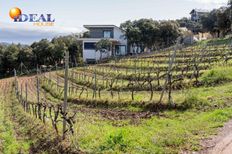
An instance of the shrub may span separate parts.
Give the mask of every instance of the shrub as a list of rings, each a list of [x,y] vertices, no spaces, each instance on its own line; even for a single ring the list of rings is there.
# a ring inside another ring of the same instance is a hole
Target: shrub
[[[187,94],[182,104],[180,105],[185,109],[193,108],[196,109],[203,109],[208,106],[211,105],[206,101],[208,100],[205,100],[199,97],[196,92],[191,92],[187,93]]]
[[[127,149],[129,145],[127,144],[129,144],[128,141],[125,140],[124,133],[122,131],[109,135],[109,137],[107,139],[105,144],[101,146],[100,147],[101,151],[115,151],[126,152],[126,148]]]

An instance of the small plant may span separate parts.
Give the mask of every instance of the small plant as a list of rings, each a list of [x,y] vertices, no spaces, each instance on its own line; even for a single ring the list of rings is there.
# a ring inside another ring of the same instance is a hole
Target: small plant
[[[126,150],[128,146],[129,143],[124,139],[124,134],[121,130],[119,133],[109,135],[109,136],[106,141],[105,145],[100,146],[100,150],[103,151],[111,151],[111,150],[115,151],[126,152]]]
[[[195,92],[188,92],[182,104],[180,105],[185,109],[191,109],[189,108],[197,109],[201,110],[210,105],[207,101],[199,97],[197,93]]]

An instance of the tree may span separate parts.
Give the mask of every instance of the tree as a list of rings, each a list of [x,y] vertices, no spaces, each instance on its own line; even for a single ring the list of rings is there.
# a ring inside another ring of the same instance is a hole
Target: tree
[[[81,42],[76,39],[78,35],[69,35],[67,36],[56,37],[51,40],[43,39],[37,42],[32,43],[29,47],[29,45],[15,44],[10,44],[0,43],[0,76],[2,77],[5,75],[9,75],[14,68],[18,69],[21,63],[21,62],[27,67],[25,68],[32,69],[34,68],[38,65],[50,65],[61,64],[62,61],[64,57],[64,54],[68,49],[70,53],[70,60],[76,67],[77,63],[83,62],[81,61],[82,55],[82,46]]]
[[[231,10],[232,8],[232,0],[228,0],[228,5]]]
[[[140,48],[143,52],[145,48],[153,49],[155,47],[161,47],[163,43],[167,46],[171,45],[181,34],[179,28],[179,24],[175,21],[163,21],[159,22],[151,19],[142,19],[138,20],[132,21],[127,21],[121,24],[121,26],[120,26],[125,32],[126,37],[130,46],[138,48],[137,49],[137,50]],[[133,50],[137,53],[139,52],[134,50],[136,49],[135,48]]]
[[[38,42],[34,42],[31,46],[33,48],[32,51],[33,52],[36,64],[43,65],[51,65],[53,61],[52,56],[52,51],[54,50],[51,50],[50,43],[47,39],[42,39],[42,40]]]
[[[181,31],[179,30],[179,26],[177,22],[175,21],[161,21],[160,24],[160,37],[162,41],[165,45],[165,46],[169,46],[173,44],[174,44],[177,39],[181,34]]]
[[[217,15],[217,22],[218,28],[223,37],[229,32],[231,24],[229,13],[230,15],[230,13],[229,9],[225,8],[222,8],[218,10]]]
[[[220,30],[219,32],[217,21],[217,14],[218,10],[215,9],[211,11],[208,15],[202,16],[201,22],[203,27],[203,31],[205,32],[209,32],[213,34],[216,33],[217,33],[218,37],[220,32]]]
[[[33,57],[32,48],[29,46],[21,46],[23,47],[19,47],[19,51],[17,57],[17,62],[19,65],[22,61],[24,65],[27,66],[28,69],[32,69],[33,65],[32,66]]]
[[[63,39],[59,37],[60,38],[53,38],[51,42],[52,44],[52,46],[51,47],[53,51],[53,55],[54,61],[56,64],[60,64],[64,57],[65,53],[67,50],[67,46]]]
[[[141,20],[136,20],[132,22],[131,21],[127,21],[123,23],[122,23],[120,27],[126,32],[126,36],[130,45],[132,45],[132,47],[136,47],[137,50],[133,49],[134,51],[134,52],[138,53],[138,49],[140,48],[143,52],[146,47],[152,49],[152,48],[156,43],[158,39],[159,28],[159,24],[158,22],[151,19],[139,19]]]
[[[78,62],[81,62],[82,52],[82,46],[81,42],[77,40],[75,35],[71,35],[67,36],[64,36],[56,38],[54,38],[51,42],[55,45],[55,49],[56,48],[54,52],[55,52],[56,57],[55,57],[58,63],[59,63],[63,56],[65,51],[68,50],[69,50],[70,56],[70,62],[75,65],[76,67]]]
[[[212,10],[208,15],[202,17],[202,18],[201,22],[203,26],[203,30],[206,32],[209,32],[213,34],[217,34],[217,37],[221,36],[224,37],[229,31],[231,25],[230,14],[230,9],[226,7],[220,7],[222,8]]]
[[[84,38],[89,38],[90,36],[90,35],[89,31],[87,31],[83,33],[81,37]]]
[[[121,27],[125,32],[125,37],[127,38],[129,46],[132,46],[134,52],[137,53],[139,52],[137,51],[135,51],[135,47],[137,46],[138,47],[141,40],[141,32],[139,28],[137,27],[136,26],[134,22],[130,21],[127,21],[123,23],[120,25],[120,29]]]
[[[112,46],[112,42],[108,39],[101,39],[100,41],[96,43],[96,51],[100,51],[100,61],[102,58],[102,54],[106,52],[110,51],[110,50]]]
[[[17,56],[19,52],[19,46],[15,44],[12,44],[8,46],[4,49],[2,59],[2,71],[3,73],[8,75],[9,74],[10,74],[13,69],[18,67],[19,66],[17,62]]]
[[[231,31],[232,33],[232,0],[228,0],[228,7],[229,5],[228,9],[228,13],[230,17]]]
[[[193,21],[185,17],[176,21],[179,23],[180,27],[186,27],[189,31],[190,29],[193,33],[197,33],[202,32],[202,24],[198,22]]]
[[[159,32],[159,24],[158,22],[151,19],[141,19],[137,21],[135,21],[136,26],[140,29],[141,33],[140,46],[142,50],[143,52],[145,47],[146,47],[151,49],[157,40],[159,35],[158,36]]]

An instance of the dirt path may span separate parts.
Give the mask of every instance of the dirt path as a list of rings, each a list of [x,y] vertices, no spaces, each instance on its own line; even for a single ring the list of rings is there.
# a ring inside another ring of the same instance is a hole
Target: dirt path
[[[18,78],[19,86],[19,91],[22,85],[23,94],[22,92],[23,96],[25,96],[25,90],[26,92],[25,88],[26,90],[25,86],[27,82],[28,88],[28,100],[31,101],[36,102],[37,100],[37,93],[36,80],[36,76],[26,76]],[[44,93],[41,87],[40,89],[40,99],[42,98],[46,98],[44,97]]]
[[[209,139],[205,139],[207,140],[202,141],[203,150],[198,153],[201,154],[231,154],[232,152],[232,120],[229,121],[229,122],[225,124],[225,126],[220,129],[219,130],[220,133],[216,136],[213,136]]]

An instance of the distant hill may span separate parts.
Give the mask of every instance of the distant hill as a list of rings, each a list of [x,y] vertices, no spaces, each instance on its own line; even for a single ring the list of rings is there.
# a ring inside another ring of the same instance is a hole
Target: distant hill
[[[10,43],[2,42],[0,42],[0,45],[10,45]]]
[[[8,46],[12,44],[19,44],[17,43],[10,43],[4,42],[0,42],[0,45],[3,45]],[[27,46],[26,44],[20,44],[22,47]]]

